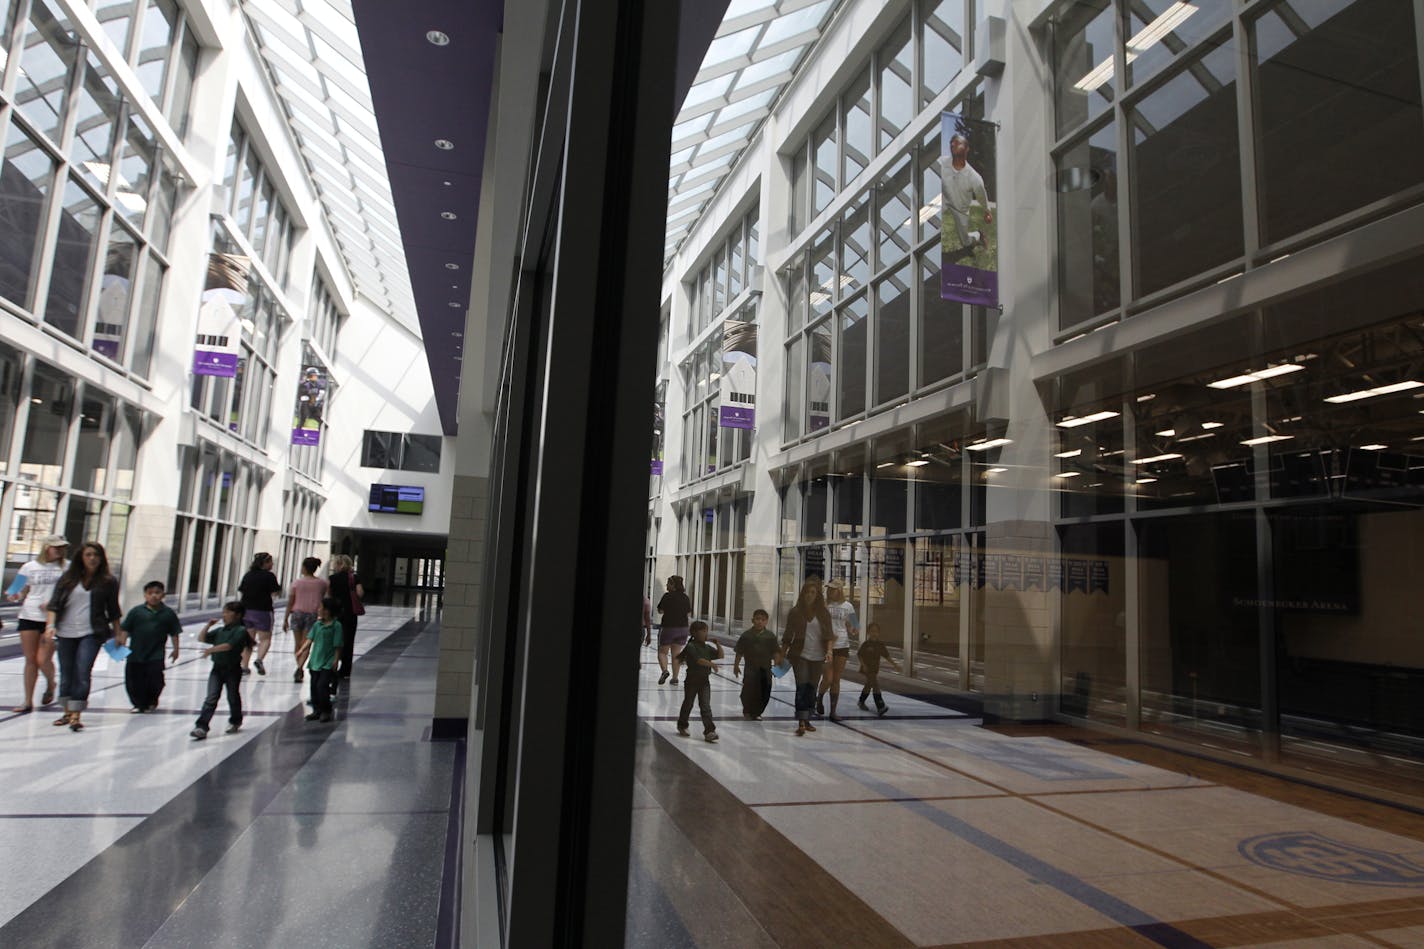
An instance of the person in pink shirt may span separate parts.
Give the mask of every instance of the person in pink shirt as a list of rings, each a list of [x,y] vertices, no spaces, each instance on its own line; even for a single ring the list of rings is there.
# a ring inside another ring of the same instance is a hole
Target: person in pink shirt
[[[306,557],[301,564],[302,575],[289,585],[289,595],[282,629],[294,632],[294,654],[300,654],[308,631],[317,618],[318,609],[328,590],[328,581],[315,575],[322,562],[316,557]],[[294,682],[302,682],[304,677],[302,664],[299,660],[294,676]]]

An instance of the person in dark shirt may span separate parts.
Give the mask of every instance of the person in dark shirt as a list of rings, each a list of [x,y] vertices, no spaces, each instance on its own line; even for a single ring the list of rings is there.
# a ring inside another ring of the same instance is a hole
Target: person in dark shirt
[[[241,656],[249,641],[247,629],[243,623],[244,607],[240,601],[230,601],[224,605],[222,613],[223,625],[216,630],[211,630],[217,620],[210,620],[199,634],[199,640],[210,644],[203,654],[212,660],[207,692],[199,717],[190,735],[193,739],[201,740],[207,737],[210,723],[222,692],[226,690],[230,710],[227,734],[235,733],[240,729],[243,717],[240,689],[242,676]]]
[[[249,632],[249,642],[257,647],[257,654],[253,663],[259,675],[266,675],[264,661],[272,643],[274,610],[273,595],[281,591],[281,586],[272,570],[275,560],[268,552],[260,552],[255,555],[251,566],[240,582],[238,589],[244,609],[243,621]],[[252,651],[252,644],[242,653],[242,675],[250,672],[247,663]]]
[[[747,666],[741,692],[741,698],[744,719],[759,720],[766,708],[771,695],[773,678],[771,668],[780,659],[780,646],[776,635],[767,629],[769,615],[766,610],[758,609],[752,615],[753,626],[741,635],[734,648],[735,656],[733,668],[734,676],[741,676],[740,666],[745,657]]]
[[[163,603],[166,587],[159,580],[152,580],[144,586],[144,603],[131,609],[121,623],[121,628],[129,634],[128,644],[131,652],[125,663],[125,686],[132,705],[131,713],[143,713],[157,708],[159,698],[165,686],[164,667],[164,650],[167,639],[172,641],[171,659],[176,662],[179,658],[182,627],[177,614]]]
[[[673,575],[667,579],[667,591],[656,606],[661,616],[658,657],[662,671],[658,682],[661,686],[669,678],[669,658],[671,658],[671,682],[677,686],[680,661],[678,657],[689,636],[689,623],[692,607],[681,576]]]
[[[889,709],[883,698],[878,680],[879,667],[882,660],[886,662],[898,673],[901,669],[890,656],[887,647],[879,638],[880,628],[878,623],[872,622],[866,627],[866,639],[860,646],[857,653],[860,670],[865,679],[865,683],[857,705],[863,710],[868,710],[866,699],[873,693],[878,715],[884,716]]]
[[[718,738],[711,708],[711,696],[710,677],[714,667],[714,660],[723,658],[723,649],[719,643],[708,643],[708,625],[700,620],[690,624],[689,632],[692,638],[677,657],[686,667],[684,699],[681,706],[677,726],[677,734],[685,737],[689,735],[688,728],[692,704],[696,699],[704,728],[704,739],[709,742],[716,742]]]

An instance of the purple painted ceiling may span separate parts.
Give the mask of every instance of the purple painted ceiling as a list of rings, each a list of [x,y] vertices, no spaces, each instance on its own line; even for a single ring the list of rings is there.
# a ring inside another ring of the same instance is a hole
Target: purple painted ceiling
[[[496,38],[502,27],[502,0],[353,0],[353,7],[427,357],[444,433],[455,435],[465,313],[470,299],[470,267],[473,259]],[[675,102],[682,102],[726,9],[727,0],[682,0]],[[449,36],[449,45],[435,46],[426,36],[432,30]],[[434,144],[440,138],[455,145],[444,151]]]
[[[496,39],[500,29],[503,3],[498,0],[418,0],[402,3],[385,0],[354,0],[353,6],[412,287],[443,430],[455,435],[465,313],[470,299],[470,268],[473,257]],[[449,45],[437,46],[426,38],[430,30],[449,36]],[[455,145],[444,151],[434,144],[439,138]]]

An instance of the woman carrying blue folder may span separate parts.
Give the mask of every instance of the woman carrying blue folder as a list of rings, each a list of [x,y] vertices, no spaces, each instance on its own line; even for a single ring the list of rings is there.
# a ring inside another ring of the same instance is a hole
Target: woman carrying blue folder
[[[68,725],[73,732],[82,731],[81,713],[87,705],[92,668],[99,649],[112,635],[120,646],[125,644],[127,637],[119,625],[123,615],[119,605],[117,580],[111,574],[103,546],[90,540],[82,545],[80,552],[56,585],[54,594],[47,608],[48,625],[45,631],[46,643],[58,642],[60,673],[60,696],[66,712],[52,724],[56,726]]]

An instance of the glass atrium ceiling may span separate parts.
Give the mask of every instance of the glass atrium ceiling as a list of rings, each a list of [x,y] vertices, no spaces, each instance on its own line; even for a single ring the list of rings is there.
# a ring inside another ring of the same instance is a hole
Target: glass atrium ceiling
[[[665,259],[677,251],[747,144],[754,137],[778,96],[795,73],[808,49],[818,40],[840,0],[732,0],[673,126]]]
[[[419,337],[421,332],[350,0],[242,0],[242,4],[313,178],[356,291],[393,316]]]

